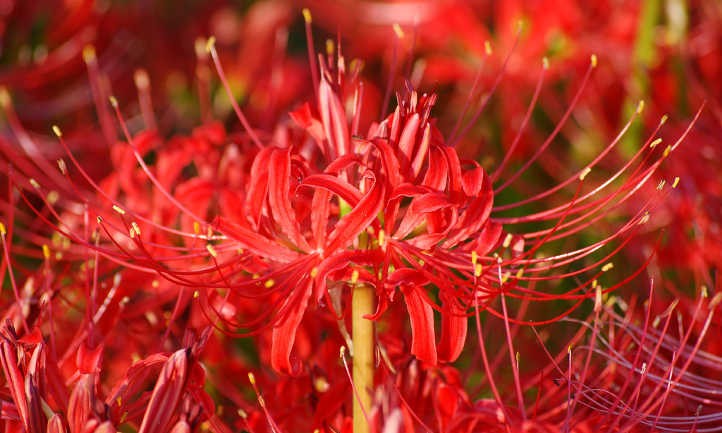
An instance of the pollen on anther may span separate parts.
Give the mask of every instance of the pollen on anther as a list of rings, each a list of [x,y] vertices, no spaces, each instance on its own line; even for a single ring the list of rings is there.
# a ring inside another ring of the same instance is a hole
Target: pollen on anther
[[[252,372],[249,372],[248,375],[248,377],[250,384],[255,386],[256,385],[256,381],[255,376]]]
[[[605,264],[601,269],[602,272],[606,272],[612,269],[613,269],[614,265],[612,262],[608,262],[610,263]]]
[[[359,274],[358,270],[354,269],[352,272],[351,277],[351,282],[352,284],[356,284],[358,282]]]
[[[60,138],[63,135],[61,130],[60,129],[57,125],[53,125],[52,128],[53,133],[58,137]]]
[[[0,86],[0,106],[4,108],[8,108],[10,106],[11,102],[11,98],[9,93],[6,87],[2,86],[1,88]]]
[[[586,167],[580,174],[579,176],[579,180],[582,181],[586,178],[587,175],[591,172],[591,168],[590,167]]]
[[[193,294],[193,298],[197,299],[198,297],[199,299],[200,294],[198,290],[195,290]]]
[[[545,70],[549,69],[549,61],[547,57],[543,57],[542,61],[543,67]]]
[[[40,189],[40,185],[35,179],[31,178],[30,177],[29,182],[35,189]]]
[[[198,235],[200,234],[200,224],[198,221],[194,221],[193,224],[193,229],[195,234]]]
[[[4,236],[7,234],[6,225],[5,227],[4,223],[0,222],[0,235]]]
[[[392,27],[393,27],[394,33],[396,34],[397,38],[401,39],[404,38],[405,34],[403,30],[399,24],[398,23],[394,23]]]
[[[211,36],[207,39],[205,48],[207,52],[211,52],[214,48],[216,40],[214,36]]]
[[[667,149],[666,147],[663,153],[663,156],[666,157],[671,153],[672,149],[672,147],[671,146],[667,146]]]
[[[273,279],[269,279],[264,282],[264,287],[267,288],[271,288],[275,285],[275,281]]]
[[[662,138],[658,138],[654,140],[650,143],[650,148],[654,148],[663,141]]]
[[[126,211],[117,205],[113,205],[112,208],[114,211],[121,215],[125,215]]]
[[[302,14],[304,18],[304,21],[309,24],[312,23],[312,15],[309,9],[307,8],[303,8],[302,10]]]
[[[133,231],[134,231],[137,236],[140,236],[141,234],[140,228],[136,222],[131,222],[131,226]]]
[[[596,68],[598,63],[598,60],[596,54],[592,54],[590,59],[592,68]]]
[[[482,265],[479,263],[475,265],[474,270],[474,276],[477,277],[481,276],[483,269]]]
[[[109,101],[112,107],[116,108],[119,106],[118,101],[116,97],[111,95],[109,98]]]
[[[675,177],[675,178],[672,184],[672,188],[676,188],[678,186],[680,179],[679,177]]]
[[[64,160],[62,158],[57,160],[57,164],[61,174],[66,175],[67,173],[67,166]]]
[[[83,54],[83,59],[86,64],[90,63],[95,62],[96,58],[96,54],[95,49],[92,45],[86,45],[83,49],[82,56]]]
[[[315,278],[318,274],[318,269],[317,267],[313,267],[310,272],[310,276],[311,278]]]
[[[502,244],[503,248],[508,248],[510,245],[513,237],[511,233],[508,233],[504,239]]]
[[[50,250],[47,244],[43,244],[42,246],[43,258],[44,256],[45,260],[49,260],[50,256],[51,256],[50,251]]]
[[[661,190],[663,189],[665,184],[666,184],[666,181],[663,179],[662,181],[661,179],[657,186],[657,190]]]
[[[640,100],[638,103],[636,110],[637,115],[638,114],[642,114],[641,113],[644,109],[645,104],[644,100]]]
[[[333,55],[335,52],[335,44],[333,40],[331,39],[327,39],[325,48],[328,55]]]
[[[217,252],[213,246],[214,245],[208,244],[206,244],[206,249],[210,255],[214,258],[218,257],[217,256]]]
[[[493,52],[493,50],[491,44],[489,40],[487,40],[484,42],[485,54],[488,56],[492,54]]]

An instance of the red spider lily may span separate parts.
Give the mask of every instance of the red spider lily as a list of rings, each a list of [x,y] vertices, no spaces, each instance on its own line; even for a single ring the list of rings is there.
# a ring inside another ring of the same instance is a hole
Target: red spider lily
[[[148,166],[143,160],[152,136],[130,138],[123,119],[118,117],[129,144],[115,188],[122,185],[123,195],[101,187],[77,168],[100,193],[100,198],[84,197],[90,205],[83,218],[97,217],[101,228],[118,251],[89,245],[109,258],[139,269],[157,272],[180,286],[226,290],[222,298],[203,290],[197,291],[202,309],[222,319],[225,326],[253,331],[265,322],[273,326],[271,365],[279,371],[298,371],[290,359],[296,331],[310,302],[334,306],[334,288],[363,283],[375,287],[379,307],[372,318],[378,319],[400,289],[412,322],[412,353],[429,364],[457,359],[465,341],[468,308],[477,306],[503,317],[507,311],[495,311],[490,304],[499,296],[540,301],[567,299],[577,304],[589,295],[583,291],[592,279],[563,294],[550,295],[534,290],[536,283],[577,275],[603,265],[613,252],[575,271],[553,276],[546,273],[586,258],[612,241],[627,239],[645,217],[645,204],[632,220],[607,238],[583,248],[541,259],[532,257],[545,244],[577,233],[629,198],[650,177],[662,159],[652,160],[652,136],[634,158],[600,187],[582,193],[580,187],[571,202],[522,217],[492,217],[492,212],[500,212],[543,199],[585,177],[618,140],[618,136],[592,163],[556,187],[522,201],[494,207],[494,194],[506,188],[547,148],[574,107],[578,93],[556,129],[528,164],[497,188],[491,187],[504,165],[491,177],[474,161],[460,160],[453,147],[448,147],[430,115],[436,96],[420,95],[410,89],[399,94],[397,110],[362,136],[358,131],[363,89],[354,71],[346,76],[344,57],[322,59],[317,108],[305,104],[291,115],[307,134],[301,136],[289,126],[279,129],[266,146],[239,113],[252,143],[261,146],[238,181],[245,182],[242,195],[197,179],[170,188],[181,168],[205,138],[178,142],[180,152],[168,152],[177,162]],[[225,310],[244,299],[264,299],[263,311],[250,321],[237,321]],[[130,152],[155,190],[161,205],[148,208],[141,204],[149,191],[131,175]],[[60,224],[55,229],[81,243],[89,244],[86,237],[76,235],[78,225],[45,200],[45,204]],[[33,188],[51,182],[47,175],[24,163],[20,175],[12,179],[14,184],[30,183]],[[502,226],[546,221],[553,222],[545,229],[520,235],[502,234]],[[212,175],[218,156],[194,161],[197,170]],[[211,210],[210,197],[220,192],[222,200],[215,203],[218,216],[212,225],[204,222]],[[178,248],[159,237],[160,232],[180,237],[186,246],[180,256]],[[442,312],[441,341],[436,345],[433,310]],[[628,176],[619,188],[599,197],[599,192],[628,171]],[[200,265],[193,269],[175,267],[174,262],[191,258]],[[181,217],[180,229],[163,226],[161,221],[174,221],[176,214]],[[353,95],[352,111],[348,116],[343,107],[346,94]],[[67,179],[59,181],[66,191],[78,191]],[[218,145],[225,139],[215,130],[212,140]],[[441,304],[433,303],[429,293],[436,293]],[[116,210],[107,213],[108,203]]]

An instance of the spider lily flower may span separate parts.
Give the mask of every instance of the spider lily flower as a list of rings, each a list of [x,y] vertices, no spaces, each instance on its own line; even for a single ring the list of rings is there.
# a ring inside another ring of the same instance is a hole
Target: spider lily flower
[[[116,100],[112,102],[127,145],[122,157],[122,169],[116,179],[97,184],[69,154],[69,163],[95,191],[84,192],[65,174],[50,173],[18,156],[6,145],[3,152],[19,167],[10,180],[22,188],[21,199],[35,211],[28,192],[38,193],[56,231],[115,262],[145,272],[157,273],[178,286],[195,288],[200,307],[213,324],[237,335],[247,335],[272,327],[271,364],[278,371],[297,373],[300,368],[291,355],[297,330],[310,305],[324,305],[334,311],[351,287],[361,284],[375,288],[378,310],[368,318],[378,320],[399,294],[404,299],[412,329],[411,352],[424,362],[453,361],[459,356],[466,339],[468,314],[478,308],[506,319],[508,299],[534,302],[571,301],[573,308],[591,295],[587,289],[595,277],[612,267],[607,261],[631,237],[661,194],[640,205],[636,214],[601,240],[573,250],[540,258],[534,255],[549,243],[571,238],[626,202],[646,183],[675,144],[662,154],[654,153],[653,134],[628,163],[592,189],[584,189],[585,179],[617,143],[635,116],[595,159],[556,186],[514,203],[495,205],[495,196],[511,186],[548,147],[570,116],[597,61],[593,56],[584,79],[556,128],[520,170],[504,179],[506,160],[491,175],[474,160],[462,160],[437,127],[431,113],[437,97],[407,88],[397,94],[397,108],[362,135],[363,88],[357,68],[348,69],[341,53],[332,50],[320,59],[316,104],[306,103],[290,114],[296,125],[280,125],[272,135],[259,136],[236,106],[246,133],[241,142],[251,150],[246,155],[225,144],[225,135],[217,125],[202,130],[213,133],[212,147],[201,147],[208,158],[194,158],[204,137],[175,141],[178,152],[160,151],[157,163],[151,166],[143,159],[154,140],[150,134],[131,137]],[[502,216],[507,212],[554,197],[567,188],[576,191],[570,201],[523,216]],[[547,293],[535,287],[587,273],[596,273],[564,293]],[[77,232],[95,218],[105,241],[93,243]],[[49,187],[66,190],[72,199],[59,202],[59,209],[45,197]],[[194,179],[183,180],[178,168],[192,161],[199,175]],[[437,342],[433,310],[441,312],[441,337]],[[214,177],[226,162],[241,170],[225,172],[229,177]],[[157,198],[159,206],[143,206],[147,193]],[[547,226],[528,233],[519,228],[530,223]],[[252,319],[240,319],[239,308],[254,310]],[[618,244],[602,258],[593,256],[609,244]],[[460,124],[457,136],[463,135],[470,124]],[[582,263],[574,271],[560,271],[576,263]],[[557,320],[564,312],[540,322]],[[59,128],[57,138],[67,148]],[[540,86],[546,69],[540,68]],[[218,63],[223,84],[227,83]],[[481,114],[474,112],[471,123]]]

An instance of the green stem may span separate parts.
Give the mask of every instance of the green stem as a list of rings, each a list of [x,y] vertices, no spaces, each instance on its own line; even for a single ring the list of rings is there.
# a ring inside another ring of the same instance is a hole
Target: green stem
[[[352,330],[353,352],[353,379],[354,385],[358,391],[358,398],[354,398],[353,413],[353,433],[368,433],[371,429],[365,417],[364,410],[368,413],[371,407],[374,381],[374,326],[372,321],[363,317],[374,313],[374,293],[373,288],[367,285],[359,285],[354,288],[352,299]]]

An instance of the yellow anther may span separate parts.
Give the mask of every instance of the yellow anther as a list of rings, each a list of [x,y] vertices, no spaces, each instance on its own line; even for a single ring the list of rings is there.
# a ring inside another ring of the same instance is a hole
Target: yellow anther
[[[385,247],[385,231],[383,230],[379,230],[378,237],[378,243],[381,248]]]
[[[116,97],[111,95],[109,98],[109,101],[111,105],[113,108],[117,108],[119,106],[118,101]]]
[[[502,243],[503,248],[508,248],[510,245],[513,237],[511,233],[508,233],[504,239],[503,244]]]
[[[97,223],[100,224],[103,222],[103,218],[101,216],[97,216],[96,219]]]
[[[62,159],[58,159],[57,162],[58,167],[61,173],[61,174],[66,175],[67,173],[67,166],[64,160]]]
[[[4,224],[5,223],[0,222],[0,235],[5,236],[7,234],[6,227]]]
[[[596,68],[598,63],[597,55],[596,54],[592,54],[590,58],[592,68]]]
[[[658,138],[654,140],[650,143],[650,148],[654,148],[663,141],[662,138]]]
[[[332,39],[328,39],[327,38],[325,47],[328,55],[333,55],[335,51],[335,44],[333,40]]]
[[[214,258],[218,257],[217,256],[217,252],[213,246],[214,245],[208,244],[206,244],[206,249],[210,255]]]
[[[614,268],[614,264],[612,262],[608,262],[610,263],[605,264],[601,269],[602,272],[606,272]]]
[[[265,398],[264,400],[263,396],[259,395],[257,399],[259,404],[262,408],[265,408],[266,404],[265,403]]]
[[[672,188],[676,188],[678,186],[680,179],[679,177],[675,177],[675,178],[672,184]]]
[[[11,105],[11,99],[10,94],[7,89],[6,87],[2,86],[0,88],[0,107],[7,108]]]
[[[150,84],[150,80],[148,75],[146,71],[142,69],[137,69],[134,74],[134,81],[137,88],[143,89],[148,88]]]
[[[195,290],[193,294],[193,298],[197,299],[198,297],[199,299],[200,294],[198,290]]]
[[[323,393],[327,391],[330,387],[330,385],[328,381],[323,377],[317,377],[313,382],[314,387],[317,392]]]
[[[45,260],[49,260],[50,256],[51,256],[50,251],[50,250],[47,244],[43,244],[42,247],[43,257],[44,255]]]
[[[657,190],[661,190],[663,189],[666,182],[665,180],[660,180],[660,181],[657,186]]]
[[[160,284],[158,280],[156,279],[154,279],[153,281],[152,279],[151,286],[154,288],[158,288]]]
[[[275,285],[275,281],[273,279],[269,279],[264,282],[264,287],[266,288],[270,288],[274,286]]]
[[[579,180],[582,181],[586,178],[587,175],[591,172],[591,168],[590,167],[586,167],[580,174],[579,176]]]
[[[90,63],[94,63],[96,59],[96,55],[95,48],[91,45],[86,45],[83,49],[82,56],[83,54],[83,59],[86,64]]]
[[[660,120],[660,125],[662,125],[666,123],[668,119],[668,114],[667,116],[666,114],[662,116]]]
[[[520,268],[516,273],[516,279],[520,279],[522,278],[524,273],[524,269],[522,268]]]
[[[543,57],[542,61],[543,67],[545,70],[549,69],[549,61],[547,57]]]
[[[195,234],[198,235],[200,234],[201,227],[199,222],[198,221],[194,221],[193,224],[193,229]]]
[[[140,236],[141,234],[140,228],[136,222],[131,222],[131,226],[133,231],[134,231],[137,236]]]
[[[722,302],[722,292],[718,292],[711,300],[709,305],[710,309],[714,310],[719,303]]]
[[[598,282],[596,279],[592,281],[592,286],[591,284],[592,289],[594,289],[598,286]]]
[[[476,264],[474,270],[474,276],[477,277],[481,276],[483,269],[482,265],[479,263],[480,264]]]
[[[392,27],[393,27],[393,30],[397,37],[397,38],[401,39],[405,37],[405,34],[403,30],[399,24],[398,23],[394,23]]]
[[[112,208],[114,211],[121,215],[125,215],[126,211],[117,205],[113,205]]]
[[[672,149],[672,147],[671,146],[667,146],[667,149],[666,147],[663,153],[663,156],[666,157],[671,153]]]
[[[59,193],[56,191],[52,190],[51,192],[50,190],[46,196],[46,200],[52,205],[56,203],[58,201],[59,197]]]
[[[352,272],[351,277],[351,282],[352,284],[356,284],[357,283],[359,278],[359,274],[358,270],[354,269]]]
[[[311,278],[315,278],[318,274],[318,269],[317,267],[313,267],[310,272],[310,276]]]
[[[256,384],[256,380],[254,374],[251,372],[248,373],[248,378],[250,383],[255,386]]]
[[[645,104],[644,100],[640,100],[638,103],[636,110],[637,115],[638,114],[641,114],[644,109]]]
[[[304,19],[304,21],[309,24],[312,23],[312,15],[309,9],[308,8],[304,8],[303,7],[302,12]]]
[[[501,281],[502,284],[505,284],[509,279],[511,274],[509,273],[511,272],[507,272],[503,274]]]
[[[493,52],[492,46],[489,40],[487,40],[484,42],[485,54],[487,55],[491,55]]]
[[[122,397],[120,396],[116,398],[116,402],[118,406],[121,406],[122,404]]]
[[[53,125],[52,128],[53,133],[59,138],[63,135],[61,130],[60,129],[57,125]]]
[[[472,251],[471,254],[471,261],[473,266],[477,266],[476,265],[478,261],[478,254],[476,251]]]
[[[207,39],[205,48],[207,52],[209,52],[210,53],[214,48],[216,40],[214,36],[212,36]]]
[[[30,177],[29,182],[35,189],[40,189],[40,185],[35,179],[31,178]]]
[[[243,419],[247,419],[248,415],[244,410],[239,408],[237,411],[238,416],[242,418]]]
[[[339,350],[339,357],[343,359],[344,358],[345,358],[346,347],[342,345]]]

